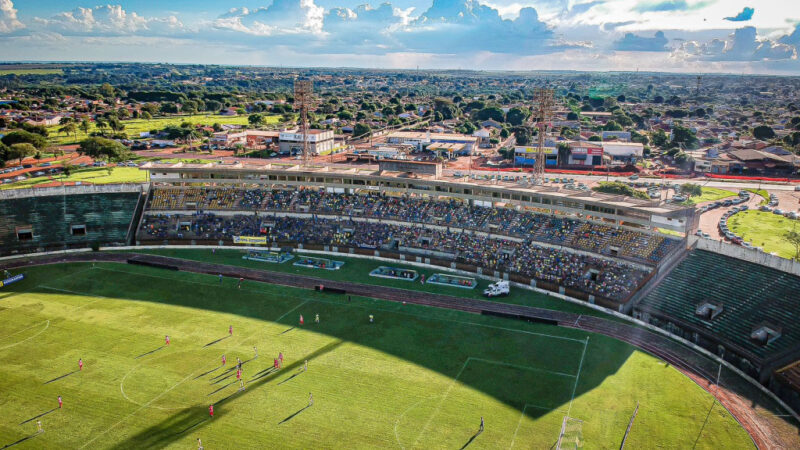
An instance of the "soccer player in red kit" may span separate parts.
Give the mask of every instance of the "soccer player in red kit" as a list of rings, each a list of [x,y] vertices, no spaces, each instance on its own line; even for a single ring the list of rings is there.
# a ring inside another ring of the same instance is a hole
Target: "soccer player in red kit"
[[[302,315],[300,315],[299,320],[299,324],[302,325],[304,324],[304,319]]]
[[[63,406],[63,403],[62,398],[59,394],[58,399],[59,408],[60,410]]]
[[[214,415],[214,409],[213,405],[210,405],[209,408],[209,414],[212,419]]]
[[[223,367],[226,363],[226,356],[223,354],[221,359]]]
[[[169,346],[170,344],[170,337],[167,335],[165,335],[165,345]]]
[[[232,325],[229,325],[229,334],[231,337],[233,333],[233,329]]]
[[[79,368],[79,370],[82,370],[83,366],[83,363],[82,358],[79,358],[79,364],[78,362]]]

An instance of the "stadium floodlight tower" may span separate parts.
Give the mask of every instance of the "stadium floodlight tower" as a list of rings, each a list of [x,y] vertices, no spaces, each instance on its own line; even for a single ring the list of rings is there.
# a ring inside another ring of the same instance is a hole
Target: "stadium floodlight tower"
[[[554,93],[553,89],[545,88],[537,88],[534,93],[534,99],[536,107],[538,135],[538,142],[534,168],[532,175],[534,184],[540,184],[543,182],[545,170],[545,140],[548,127],[554,106]]]
[[[302,139],[302,155],[303,163],[306,167],[309,164],[311,156],[309,151],[308,132],[308,112],[313,103],[313,84],[310,79],[303,77],[298,77],[294,83],[294,106],[300,113],[300,132]]]

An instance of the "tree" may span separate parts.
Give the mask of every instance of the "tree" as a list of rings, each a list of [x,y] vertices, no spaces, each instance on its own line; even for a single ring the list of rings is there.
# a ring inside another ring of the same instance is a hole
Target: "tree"
[[[25,157],[33,155],[37,152],[37,148],[32,144],[22,142],[24,143],[17,143],[10,145],[9,150],[6,152],[8,160],[19,159],[19,163],[22,164],[22,161]]]
[[[621,125],[617,122],[613,120],[610,120],[603,126],[603,130],[608,131],[622,131],[623,129]]]
[[[514,134],[517,144],[521,146],[526,146],[530,145],[533,141],[533,135],[528,127],[520,126],[511,128],[510,131]]]
[[[488,107],[482,109],[477,113],[476,118],[479,120],[494,120],[499,122],[503,122],[505,116],[503,112],[500,108],[496,107]]]
[[[597,135],[593,135],[588,138],[588,141],[597,142],[602,142],[602,137]]]
[[[86,119],[85,119],[80,122],[79,127],[84,133],[84,134],[88,135],[89,131],[91,127],[90,122]]]
[[[105,129],[108,125],[105,119],[101,118],[102,117],[97,117],[95,121],[95,125],[100,132],[101,134],[105,135]]]
[[[775,137],[775,133],[773,129],[769,126],[765,125],[760,125],[752,129],[752,133],[755,138],[761,140],[766,140],[771,139]]]
[[[794,258],[796,261],[800,261],[800,232],[797,231],[797,226],[798,225],[794,224],[793,229],[784,233],[784,237],[795,249],[795,254]]]
[[[367,135],[371,130],[370,126],[366,124],[360,123],[359,123],[354,126],[353,132],[353,136],[356,137],[361,137]]]
[[[685,183],[680,186],[680,192],[690,197],[701,196],[702,194],[702,188],[700,185],[692,183]]]
[[[692,148],[699,142],[694,132],[690,129],[686,127],[679,125],[674,125],[672,132],[672,142],[678,144],[683,144],[685,148]]]
[[[115,90],[108,82],[102,84],[100,88],[100,92],[104,97],[109,98],[113,98],[115,94]]]
[[[635,189],[621,182],[600,182],[598,186],[592,188],[593,191],[612,194],[621,195],[644,199],[649,199],[647,193]]]
[[[32,145],[38,149],[44,149],[47,145],[47,139],[41,135],[23,130],[14,130],[7,134],[2,138],[2,142],[7,146],[11,146],[18,143],[27,143]],[[13,157],[8,159],[14,159]]]
[[[79,148],[77,150],[79,154],[89,156],[95,159],[107,159],[116,161],[128,159],[129,151],[127,147],[116,141],[99,137],[90,137],[80,142]]]
[[[567,120],[574,121],[579,120],[579,116],[578,113],[572,111],[568,113],[566,117]]]
[[[141,118],[148,121],[152,119],[152,115],[148,112],[146,111],[142,111],[140,115],[140,119]]]
[[[263,115],[259,114],[251,114],[248,118],[248,123],[253,126],[256,127],[262,126],[265,122]]]
[[[664,149],[669,146],[669,138],[666,134],[663,129],[658,129],[651,133],[650,140],[654,146]]]
[[[61,132],[68,136],[70,135],[68,134],[74,134],[77,138],[77,127],[74,123],[70,122],[59,128],[59,132]]]
[[[515,107],[510,109],[506,115],[506,121],[510,124],[516,126],[522,125],[526,121],[530,114],[527,110],[519,107]]]
[[[560,165],[567,164],[568,161],[571,154],[571,148],[569,144],[565,142],[561,142],[557,144],[558,162]]]

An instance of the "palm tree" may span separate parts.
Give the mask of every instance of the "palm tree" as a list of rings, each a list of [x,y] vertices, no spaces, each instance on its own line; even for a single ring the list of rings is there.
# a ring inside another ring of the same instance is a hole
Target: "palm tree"
[[[87,119],[83,119],[78,127],[88,136],[90,128],[91,128],[90,123]]]
[[[182,139],[189,144],[189,150],[192,151],[193,149],[193,142],[201,136],[196,129],[192,127],[193,128],[183,128]]]
[[[98,117],[95,122],[97,128],[100,130],[101,134],[105,135],[105,129],[108,124],[107,124],[106,120],[100,117]]]

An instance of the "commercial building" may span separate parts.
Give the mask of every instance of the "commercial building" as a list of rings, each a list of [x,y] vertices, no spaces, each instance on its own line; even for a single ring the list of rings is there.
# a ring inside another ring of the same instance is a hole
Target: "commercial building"
[[[581,141],[579,142],[574,142],[570,144],[570,154],[568,162],[569,165],[592,166],[597,166],[602,165],[604,151],[603,147],[597,143],[589,141]]]
[[[611,141],[611,142],[602,142],[603,154],[608,156],[613,161],[627,163],[633,163],[639,160],[643,157],[643,144],[639,143],[625,142],[619,142]]]
[[[387,142],[391,144],[401,144],[414,145],[419,151],[425,148],[430,144],[463,144],[464,146],[458,155],[470,155],[477,148],[480,137],[470,136],[461,134],[449,133],[413,132],[400,131],[392,133],[387,136]]]
[[[536,147],[516,146],[515,149],[515,164],[524,166],[527,165],[535,165],[535,162],[538,149]],[[558,163],[558,152],[556,147],[544,147],[545,161],[545,166],[556,166]]]
[[[332,130],[310,129],[306,134],[306,139],[309,145],[309,150],[311,154],[325,154],[335,150],[334,131]],[[281,131],[279,135],[280,145],[280,154],[301,154],[303,150],[303,134],[297,130]]]

